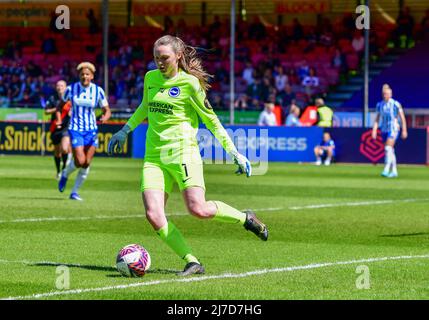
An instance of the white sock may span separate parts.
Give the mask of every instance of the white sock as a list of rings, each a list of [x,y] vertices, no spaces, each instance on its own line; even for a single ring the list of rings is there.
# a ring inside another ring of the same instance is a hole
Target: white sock
[[[89,171],[89,167],[87,168],[81,168],[78,173],[76,178],[75,183],[73,188],[72,193],[78,193],[79,189],[82,185],[83,183],[86,179],[88,175]]]
[[[69,153],[67,157],[66,164],[66,166],[68,166],[72,160],[73,158],[73,154],[71,153]]]
[[[72,160],[65,166],[67,167],[63,170],[63,174],[66,178],[77,169],[73,160]]]
[[[389,172],[391,167],[392,161],[392,152],[393,148],[390,146],[385,146],[385,163],[384,172]]]
[[[321,162],[321,158],[319,155],[316,159],[316,162]]]
[[[392,158],[392,163],[391,161],[392,170],[391,168],[392,173],[397,174],[397,168],[396,163],[397,165],[395,151],[392,147],[392,153],[391,151],[392,155],[391,154]]]

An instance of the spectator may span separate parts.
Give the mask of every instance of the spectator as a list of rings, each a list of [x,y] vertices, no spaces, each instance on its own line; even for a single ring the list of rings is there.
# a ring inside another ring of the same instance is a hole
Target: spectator
[[[330,165],[332,160],[335,155],[335,144],[331,137],[330,133],[328,132],[324,132],[322,142],[314,148],[314,153],[316,157],[316,165],[321,165],[323,160],[325,165],[328,166]]]
[[[248,98],[246,94],[242,94],[244,95],[239,96],[237,100],[235,101],[234,106],[235,109],[240,111],[244,111],[248,109]]]
[[[164,18],[164,33],[167,34],[175,34],[174,26],[174,22],[173,21],[169,15],[165,15]]]
[[[116,28],[114,25],[110,25],[109,27],[109,31],[108,40],[109,46],[111,50],[118,50],[120,46],[120,40],[117,29]]]
[[[261,105],[260,101],[256,98],[252,98],[254,99],[251,99],[248,105],[249,110],[259,110],[257,111],[261,110]]]
[[[318,120],[317,125],[320,127],[332,127],[333,121],[333,113],[332,109],[325,105],[324,100],[321,98],[317,98],[315,101],[315,105],[317,106]]]
[[[249,37],[250,39],[261,40],[265,38],[266,36],[266,30],[264,24],[263,24],[258,16],[254,16],[252,24],[250,24],[249,29]]]
[[[288,78],[286,74],[284,74],[284,70],[282,66],[278,66],[280,67],[277,67],[277,73],[275,77],[274,76],[275,86],[278,92],[282,91],[288,83]]]
[[[429,39],[429,9],[427,9],[425,13],[425,16],[422,18],[421,25],[422,36],[423,40],[428,39]]]
[[[129,45],[123,45],[119,50],[119,57],[120,65],[123,67],[127,67],[131,64],[132,60],[132,47]]]
[[[242,73],[242,77],[246,82],[248,86],[253,84],[254,80],[254,69],[250,61],[246,61],[246,66]]]
[[[89,24],[89,32],[90,34],[94,34],[99,32],[99,27],[98,22],[95,16],[94,11],[93,9],[89,9],[86,16],[88,20]]]
[[[292,105],[291,103],[289,115],[287,116],[285,126],[290,126],[292,127],[301,126],[301,124],[299,118],[300,113],[300,109],[294,102]]]
[[[214,18],[213,22],[209,25],[209,33],[216,32],[221,27],[222,23],[221,23],[219,15],[215,15]]]
[[[5,83],[4,84],[3,78],[0,73],[0,108],[5,108],[9,107],[10,101],[8,95],[8,88]]]
[[[310,67],[309,67],[306,59],[305,59],[301,62],[301,65],[298,69],[298,75],[300,80],[301,78],[301,82],[306,76],[308,76],[310,71]]]
[[[255,78],[253,84],[252,84],[247,87],[246,92],[247,96],[251,98],[256,98],[260,100],[262,96],[262,88],[261,79],[259,78]]]
[[[8,68],[4,63],[3,59],[0,58],[0,76],[1,76],[7,73]]]
[[[396,34],[396,46],[399,47],[404,47],[408,48],[410,43],[412,39],[412,34],[414,26],[414,19],[411,15],[409,6],[401,9],[399,13],[396,21],[397,25]],[[406,37],[404,43],[402,43],[402,37]]]
[[[292,30],[293,28],[293,38],[296,42],[304,37],[304,33],[303,28],[301,24],[297,18],[294,18],[293,23]]]
[[[320,44],[326,47],[331,47],[333,44],[334,37],[332,24],[328,18],[324,18],[322,22],[322,26],[317,30],[321,30],[320,38],[319,40]]]
[[[261,126],[276,126],[277,124],[277,120],[275,115],[274,110],[275,107],[273,103],[265,103],[265,108],[261,113],[258,120],[258,125]]]
[[[15,102],[19,100],[20,98],[19,96],[21,92],[22,85],[23,85],[18,75],[13,73],[12,78],[10,85],[10,93],[9,98],[10,96],[11,101]]]
[[[270,92],[270,88],[272,88],[271,81],[270,83],[270,78],[266,77],[264,77],[261,86],[260,96],[259,98],[264,101],[265,101],[269,98]]]
[[[304,78],[302,82],[302,84],[305,88],[305,90],[309,98],[310,98],[315,91],[315,88],[319,87],[319,78],[316,76],[314,68],[310,68],[309,75]]]
[[[72,72],[71,70],[72,68],[69,61],[65,61],[62,67],[60,68],[59,73],[63,79],[70,79]],[[67,81],[65,82],[70,82],[68,81]]]
[[[19,59],[22,55],[22,48],[20,42],[16,40],[11,40],[13,41],[8,42],[6,46],[6,48],[4,54],[5,57],[10,59],[15,60]]]
[[[50,38],[47,38],[43,41],[41,51],[46,54],[52,54],[57,52],[56,44],[55,39],[48,37]]]
[[[354,18],[352,13],[348,12],[346,13],[344,13],[343,20],[342,20],[344,36],[349,39],[351,38],[350,35],[350,30],[354,30],[356,27],[355,22],[355,18]]]
[[[230,84],[229,79],[225,77],[221,83],[220,84],[220,91],[225,93],[228,92],[229,92],[230,88]]]
[[[296,94],[293,91],[291,85],[287,84],[286,84],[282,90],[277,93],[277,103],[284,107],[285,107],[291,104],[293,100],[297,99],[296,98]]]
[[[362,58],[365,46],[365,42],[364,38],[359,30],[356,30],[353,37],[352,42],[351,44],[355,52],[358,54],[359,58]]]
[[[42,75],[43,75],[42,69],[32,61],[29,61],[28,65],[27,66],[27,72],[29,76],[34,77],[38,77]]]
[[[341,70],[344,70],[345,62],[345,58],[343,54],[341,52],[339,48],[335,48],[335,53],[332,60],[332,66]]]
[[[18,101],[20,105],[20,107],[29,108],[35,108],[39,107],[36,103],[37,100],[31,95],[30,89],[25,89],[22,95],[22,98]]]
[[[182,18],[180,18],[177,23],[177,25],[175,29],[176,33],[178,37],[182,37],[186,36],[187,29],[187,25],[184,19]]]
[[[133,87],[128,87],[127,93],[128,105],[131,105],[135,103],[137,104],[138,102],[137,97],[138,99],[138,94],[136,89],[133,85]]]
[[[235,51],[236,57],[236,59],[240,61],[247,61],[249,58],[250,51],[248,46],[243,44],[238,43],[237,42]]]
[[[223,100],[221,95],[217,94],[216,94],[213,99],[213,101],[212,105],[214,109],[219,110],[225,110],[227,109],[226,105]]]
[[[294,68],[290,68],[288,72],[288,83],[291,85],[296,85],[301,83],[295,69]]]
[[[215,62],[215,67],[216,69],[214,75],[215,81],[221,83],[229,80],[229,75],[227,71],[223,67],[222,69],[222,64],[220,61],[216,61],[218,62]]]

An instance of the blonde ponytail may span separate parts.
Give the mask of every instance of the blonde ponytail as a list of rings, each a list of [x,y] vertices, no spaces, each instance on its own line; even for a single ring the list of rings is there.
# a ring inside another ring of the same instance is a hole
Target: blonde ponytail
[[[180,38],[170,35],[166,35],[155,41],[154,47],[162,45],[171,45],[173,49],[176,54],[181,56],[178,63],[180,68],[184,70],[185,72],[194,76],[199,80],[200,84],[204,91],[206,91],[210,88],[209,79],[213,77],[213,76],[206,72],[203,67],[201,59],[198,56],[196,48],[186,45]]]

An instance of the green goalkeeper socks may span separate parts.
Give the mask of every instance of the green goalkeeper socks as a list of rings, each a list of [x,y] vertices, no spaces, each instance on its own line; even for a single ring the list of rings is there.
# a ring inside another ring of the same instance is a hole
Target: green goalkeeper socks
[[[239,223],[243,225],[245,222],[246,218],[246,214],[220,201],[213,201],[217,207],[217,211],[213,219],[216,220],[228,223]]]
[[[168,221],[167,224],[157,231],[156,231],[159,236],[178,256],[186,261],[186,263],[195,262],[199,263],[198,259],[194,256],[192,254],[190,247],[187,245],[183,236],[173,223],[170,221]]]

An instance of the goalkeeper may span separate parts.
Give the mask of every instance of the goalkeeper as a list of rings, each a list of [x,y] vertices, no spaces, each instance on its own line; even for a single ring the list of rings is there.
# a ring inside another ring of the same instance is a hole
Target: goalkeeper
[[[253,211],[242,212],[220,201],[206,201],[202,162],[196,137],[199,122],[198,115],[239,167],[237,173],[251,175],[251,165],[247,158],[239,153],[218,119],[206,97],[206,92],[209,87],[208,80],[210,75],[203,70],[201,60],[197,57],[195,48],[186,45],[180,38],[167,35],[158,39],[154,45],[154,58],[158,69],[147,72],[145,76],[143,100],[135,112],[121,130],[114,134],[108,146],[109,154],[120,151],[125,143],[128,134],[138,126],[144,119],[148,118],[148,127],[146,139],[146,150],[142,174],[141,190],[147,218],[158,235],[179,257],[185,260],[186,264],[183,272],[177,274],[181,276],[204,273],[204,267],[192,252],[181,233],[171,221],[166,219],[165,208],[168,196],[172,190],[173,184],[177,183],[183,195],[188,211],[193,215],[202,219],[212,219],[228,223],[236,223],[251,231],[264,241],[268,239],[268,231],[265,225],[257,219]]]

